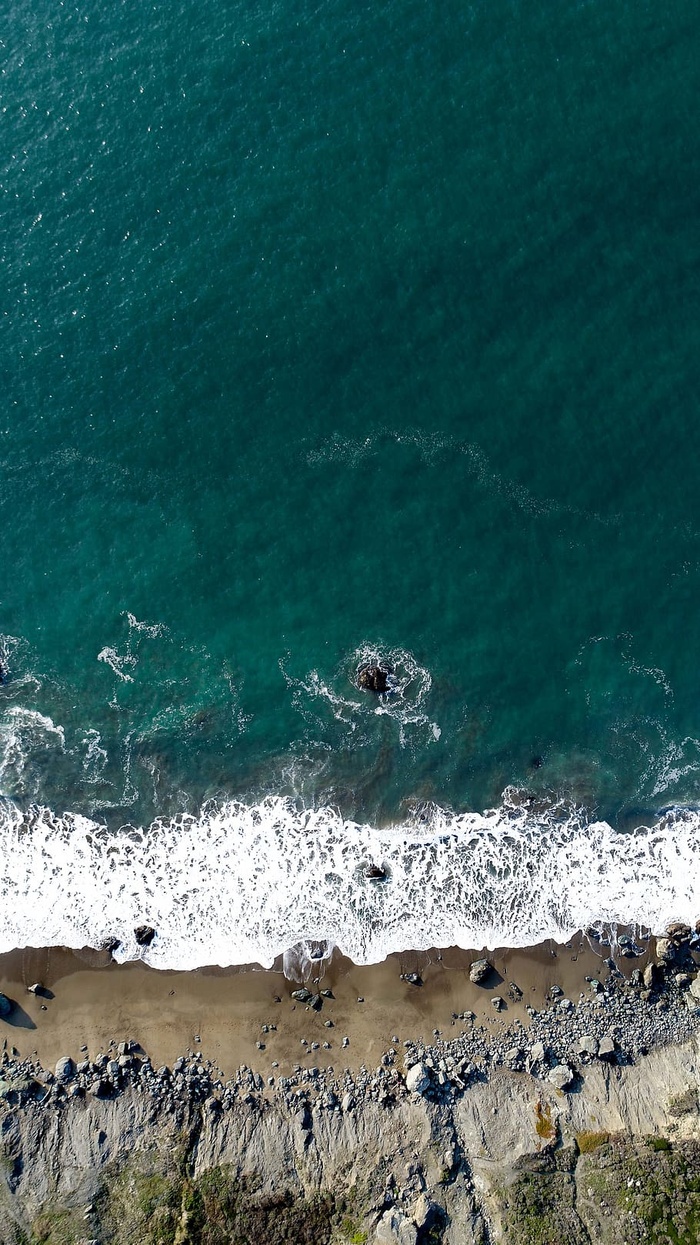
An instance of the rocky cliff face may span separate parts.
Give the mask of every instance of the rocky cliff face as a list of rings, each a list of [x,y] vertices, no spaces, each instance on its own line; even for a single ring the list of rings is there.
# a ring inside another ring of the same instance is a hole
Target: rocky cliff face
[[[470,1085],[451,1102],[437,1103],[400,1086],[383,1100],[327,1102],[326,1097],[251,1094],[225,1108],[212,1098],[160,1098],[133,1084],[112,1097],[84,1095],[42,1101],[11,1090],[0,1107],[0,1242],[5,1245],[98,1243],[102,1245],[227,1245],[276,1245],[285,1241],[313,1245],[497,1245],[644,1242],[652,1220],[659,1240],[696,1241],[700,1218],[700,1123],[698,1105],[698,1043],[659,1049],[633,1067],[592,1066],[579,1092],[565,1094],[529,1075],[505,1071]]]

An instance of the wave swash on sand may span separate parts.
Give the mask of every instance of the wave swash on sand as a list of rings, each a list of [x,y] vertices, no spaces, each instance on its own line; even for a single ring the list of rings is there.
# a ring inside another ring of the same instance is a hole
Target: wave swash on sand
[[[319,939],[338,946],[357,963],[378,962],[394,951],[453,945],[464,947],[530,946],[546,938],[564,939],[596,922],[642,925],[658,932],[671,920],[694,922],[700,913],[700,815],[685,809],[666,814],[653,826],[622,834],[567,804],[542,805],[509,788],[495,811],[458,814],[434,807],[413,822],[381,829],[344,820],[333,808],[303,809],[287,799],[272,796],[257,804],[230,803],[204,809],[200,816],[112,832],[83,817],[35,807],[25,814],[7,800],[0,810],[1,886],[0,949],[61,944],[77,948],[119,938],[121,961],[140,956],[153,966],[177,969],[258,962],[266,967],[295,943]],[[146,922],[158,931],[148,949],[137,946],[133,928]],[[386,871],[383,881],[365,876],[372,863]]]

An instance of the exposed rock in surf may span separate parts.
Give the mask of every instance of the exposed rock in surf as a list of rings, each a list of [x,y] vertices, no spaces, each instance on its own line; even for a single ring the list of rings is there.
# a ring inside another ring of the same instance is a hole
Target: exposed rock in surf
[[[482,985],[492,971],[492,966],[486,958],[481,958],[471,963],[469,971],[470,981],[474,984]]]
[[[115,937],[111,937],[101,944],[99,950],[105,951],[112,954],[122,946],[121,941]]]
[[[134,930],[134,934],[137,944],[141,946],[149,946],[153,941],[156,932],[154,928],[147,925],[143,925],[138,927]]]
[[[388,677],[392,670],[378,665],[367,665],[360,669],[357,676],[357,682],[359,687],[369,690],[378,694],[388,691]]]
[[[0,661],[0,686],[5,685],[7,682],[9,677],[9,673],[7,668],[4,663]]]
[[[386,870],[382,867],[373,864],[365,869],[365,878],[369,880],[384,880],[388,877]]]

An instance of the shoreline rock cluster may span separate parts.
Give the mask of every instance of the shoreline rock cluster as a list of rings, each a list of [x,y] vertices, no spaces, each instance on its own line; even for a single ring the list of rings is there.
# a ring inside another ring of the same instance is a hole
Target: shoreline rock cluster
[[[440,1103],[465,1093],[471,1083],[483,1082],[500,1069],[531,1074],[563,1091],[582,1084],[588,1068],[602,1062],[618,1067],[633,1064],[659,1046],[684,1043],[700,1031],[700,974],[691,953],[700,941],[689,927],[676,925],[656,945],[656,958],[626,979],[611,956],[602,962],[608,973],[606,981],[588,979],[588,993],[574,1000],[565,997],[559,986],[552,987],[547,1005],[538,1010],[528,1006],[529,1025],[516,1019],[496,1034],[477,1022],[473,1012],[453,1013],[450,1031],[434,1030],[432,1044],[395,1038],[373,1071],[362,1065],[356,1073],[298,1063],[288,1075],[279,1075],[275,1062],[263,1072],[265,1035],[277,1027],[273,1020],[262,1026],[259,1071],[243,1064],[230,1080],[211,1062],[190,1049],[170,1067],[155,1068],[137,1041],[114,1042],[91,1062],[84,1047],[82,1059],[62,1056],[53,1072],[32,1059],[16,1059],[3,1049],[0,1098],[23,1102],[30,1098],[53,1105],[84,1095],[107,1099],[130,1087],[146,1091],[168,1110],[179,1111],[184,1097],[213,1111],[228,1109],[238,1098],[250,1104],[258,1097],[283,1098],[290,1108],[303,1096],[316,1098],[331,1111],[351,1110],[364,1099],[383,1103],[414,1092]],[[329,989],[313,992],[304,986],[289,992],[293,1002],[317,1013],[333,995]],[[487,991],[492,967],[487,957],[473,962],[469,977]],[[333,1037],[339,1059],[350,1038],[334,1033],[334,1022],[327,1019],[328,1037]],[[301,1056],[309,1059],[322,1043],[302,1042]],[[621,953],[643,954],[643,950],[629,938]],[[523,996],[517,984],[511,981],[506,990],[511,999]],[[0,995],[0,1016],[10,1002]],[[500,995],[493,995],[492,1002],[505,1003]],[[39,983],[30,990],[41,992]]]

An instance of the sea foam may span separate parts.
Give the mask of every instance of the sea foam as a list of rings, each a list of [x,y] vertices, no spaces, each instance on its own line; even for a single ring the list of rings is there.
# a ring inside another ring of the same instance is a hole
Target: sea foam
[[[357,963],[378,962],[393,951],[452,945],[470,948],[531,945],[546,938],[563,939],[597,921],[643,925],[659,931],[671,920],[695,921],[700,912],[700,815],[687,810],[668,813],[653,826],[624,834],[564,804],[544,807],[507,790],[500,808],[479,814],[432,808],[420,820],[381,830],[346,820],[331,808],[303,809],[283,798],[270,797],[257,804],[230,803],[205,809],[200,816],[112,832],[81,816],[34,808],[28,814],[4,801],[0,819],[1,866],[0,951],[20,946],[98,946],[111,937],[121,939],[120,960],[141,957],[156,967],[180,969],[257,962],[267,967],[291,946],[322,940],[337,945]],[[133,928],[146,922],[158,931],[147,950],[136,945]],[[371,863],[386,869],[386,880],[369,880],[364,873]]]

